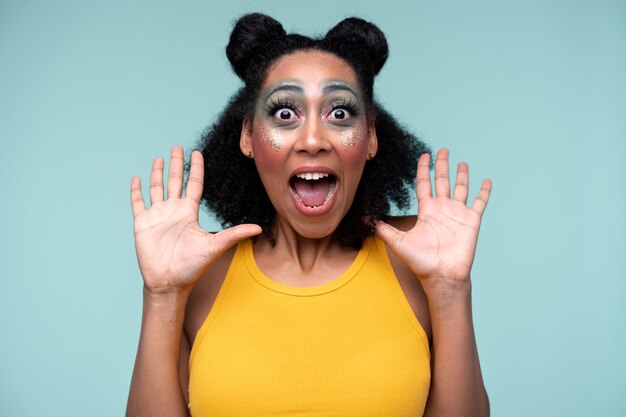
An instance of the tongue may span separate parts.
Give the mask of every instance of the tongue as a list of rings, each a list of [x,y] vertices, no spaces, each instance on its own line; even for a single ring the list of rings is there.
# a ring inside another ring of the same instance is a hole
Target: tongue
[[[304,205],[311,207],[315,207],[323,205],[327,197],[331,183],[329,178],[324,178],[317,180],[304,180],[296,177],[292,182],[293,189],[302,201]]]

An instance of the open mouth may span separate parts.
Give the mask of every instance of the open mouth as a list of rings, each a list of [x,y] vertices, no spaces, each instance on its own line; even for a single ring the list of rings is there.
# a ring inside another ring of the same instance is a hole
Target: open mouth
[[[297,201],[309,208],[319,208],[327,204],[333,196],[336,186],[337,181],[334,175],[328,173],[316,172],[308,172],[295,175],[289,180],[290,189]]]

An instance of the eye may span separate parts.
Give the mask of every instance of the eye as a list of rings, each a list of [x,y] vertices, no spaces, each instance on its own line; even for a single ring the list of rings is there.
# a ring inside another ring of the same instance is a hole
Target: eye
[[[265,113],[276,122],[281,123],[290,123],[296,121],[302,113],[300,107],[296,103],[289,99],[281,97],[274,97],[264,108]]]
[[[327,118],[333,121],[341,122],[349,120],[359,115],[359,107],[355,101],[351,99],[342,99],[333,103],[330,110],[327,114]]]
[[[345,109],[341,108],[335,108],[330,112],[329,116],[331,119],[342,120],[348,119],[350,116],[349,112]]]
[[[331,120],[340,121],[344,121],[348,120],[353,116],[349,110],[343,107],[338,107],[333,109],[332,109],[328,115],[328,118]]]
[[[294,110],[286,108],[281,108],[283,109],[279,109],[274,113],[274,117],[280,120],[281,120],[285,121],[294,119],[296,116],[296,114]]]

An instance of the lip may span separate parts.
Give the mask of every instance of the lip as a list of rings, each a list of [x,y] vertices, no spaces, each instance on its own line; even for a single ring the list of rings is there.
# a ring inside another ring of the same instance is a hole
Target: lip
[[[335,181],[335,187],[331,197],[323,206],[317,207],[310,207],[303,204],[297,199],[291,186],[288,186],[291,199],[296,209],[302,214],[306,216],[321,216],[329,212],[333,207],[336,201],[340,184],[339,178],[335,171],[328,167],[322,166],[302,166],[293,170],[289,176],[288,181],[296,175],[304,173],[326,173],[332,175]]]
[[[293,170],[289,175],[289,181],[294,176],[299,174],[311,172],[312,173],[316,172],[320,173],[324,173],[331,174],[336,179],[338,179],[338,175],[335,171],[328,167],[322,166],[302,166]]]

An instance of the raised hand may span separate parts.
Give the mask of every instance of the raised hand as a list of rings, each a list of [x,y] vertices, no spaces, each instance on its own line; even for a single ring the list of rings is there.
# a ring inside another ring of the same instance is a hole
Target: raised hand
[[[376,233],[390,248],[415,274],[425,284],[432,284],[436,281],[443,280],[454,283],[468,281],[475,253],[481,218],[489,199],[491,188],[491,180],[485,179],[477,196],[471,207],[467,207],[468,187],[468,165],[462,162],[458,166],[453,198],[450,194],[450,187],[448,163],[448,150],[444,148],[438,152],[435,164],[435,186],[436,196],[433,198],[429,168],[429,154],[422,155],[418,162],[416,189],[418,204],[418,215],[416,225],[407,232],[400,231],[388,224],[380,221],[377,225]]]
[[[201,229],[198,222],[199,204],[203,189],[204,165],[202,154],[195,150],[191,156],[191,166],[185,196],[182,197],[184,158],[183,148],[175,145],[172,149],[167,186],[167,198],[164,199],[163,177],[164,161],[160,158],[155,159],[153,163],[150,184],[150,195],[151,207],[146,209],[142,195],[140,177],[133,177],[131,184],[131,204],[134,217],[135,243],[140,270],[144,280],[145,289],[153,293],[177,292],[191,289],[201,274],[205,270],[230,247],[239,241],[262,232],[260,226],[249,224],[236,226],[214,234],[208,233]]]

